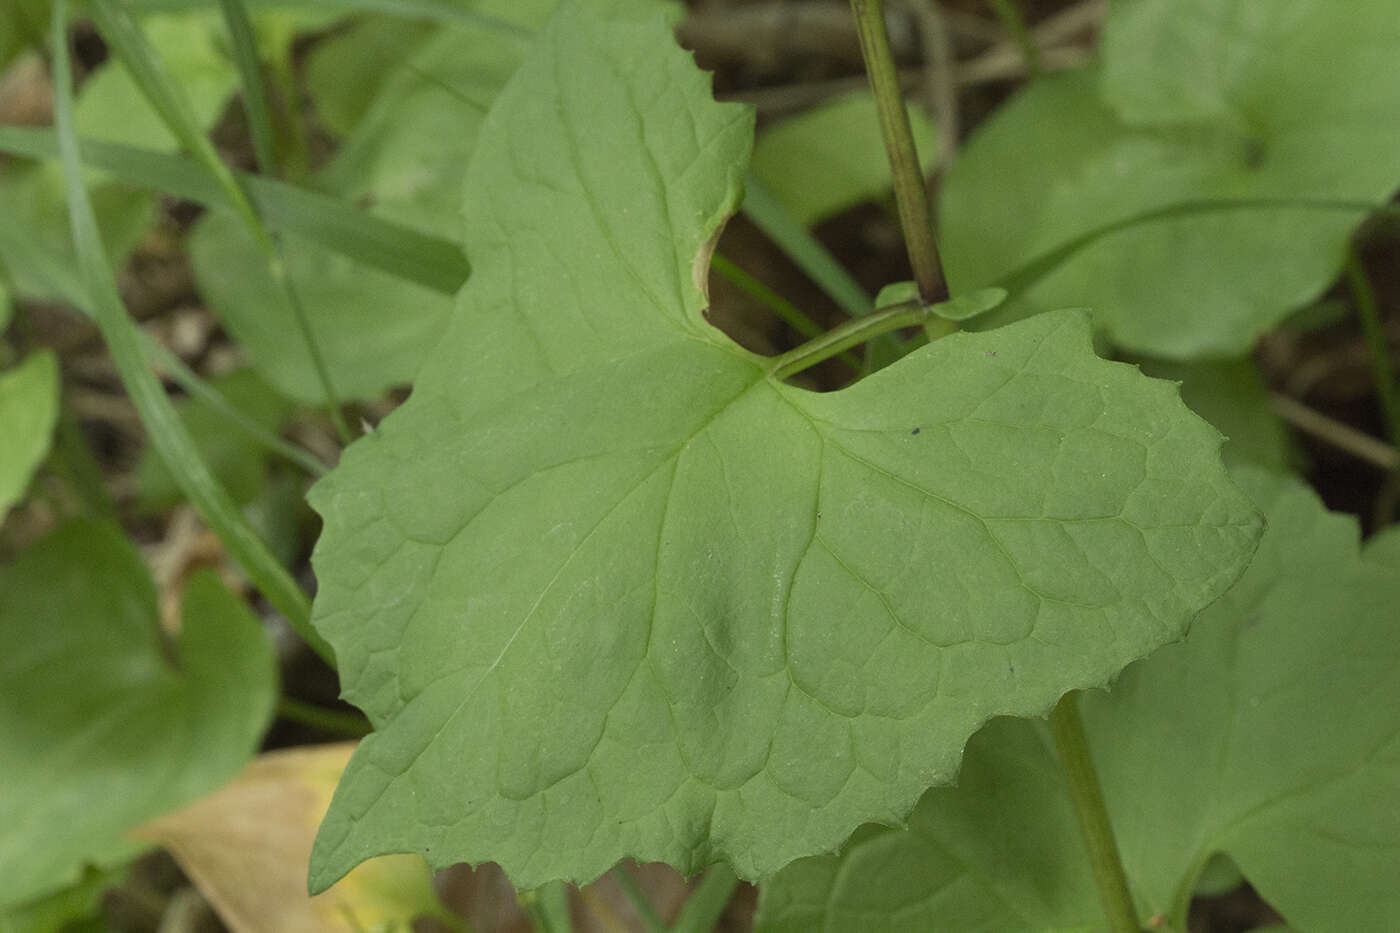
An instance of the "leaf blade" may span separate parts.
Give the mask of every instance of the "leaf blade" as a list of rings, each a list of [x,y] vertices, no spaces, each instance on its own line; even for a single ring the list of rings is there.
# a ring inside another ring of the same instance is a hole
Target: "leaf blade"
[[[1091,356],[1084,321],[1071,311],[991,334],[947,337],[845,392],[819,396],[770,381],[764,360],[739,348],[705,322],[701,287],[715,229],[738,200],[751,116],[712,102],[703,79],[658,23],[604,22],[573,6],[556,18],[493,108],[467,176],[468,249],[481,259],[448,331],[420,374],[413,396],[312,492],[327,527],[317,548],[317,626],[337,647],[346,693],[378,727],[353,758],[313,851],[313,889],[377,850],[422,850],[432,861],[498,859],[522,886],[599,874],[624,855],[667,860],[689,872],[724,859],[746,878],[765,874],[802,853],[834,847],[854,826],[853,814],[898,821],[927,783],[951,778],[966,735],[995,712],[1043,712],[1065,688],[1104,681],[1123,664],[1180,633],[1197,607],[1237,574],[1257,535],[1256,517],[1217,465],[1218,435],[1182,408],[1171,387]],[[1038,544],[1030,477],[1039,475],[1049,522],[1103,565],[1080,584],[1050,565],[1034,568],[1050,595],[1100,602],[1084,611],[1051,610],[1045,620],[1066,648],[1039,650],[1024,630],[1038,597],[1015,579]],[[870,552],[888,561],[890,598],[911,618],[858,629],[879,607],[871,587],[850,574],[830,585],[803,563],[815,548],[870,578]],[[969,545],[979,556],[953,568],[997,575],[987,592],[958,603],[958,582],[920,580],[917,570]],[[854,695],[835,673],[853,642],[867,657],[876,641],[887,688],[864,667]],[[1006,467],[1015,480],[969,479],[1023,425],[1027,451]],[[1124,630],[1104,639],[1099,608],[1114,604],[1123,587]],[[1170,465],[1179,480],[1156,516],[1142,511]],[[1116,444],[1159,447],[1142,478]],[[1110,438],[1117,404],[1140,409],[1127,438]],[[463,797],[434,793],[447,767]],[[1124,558],[1147,547],[1168,570]],[[1125,508],[1146,529],[1112,524]],[[1063,530],[1065,513],[1098,531]],[[464,358],[496,362],[466,373]],[[945,697],[932,682],[946,663]],[[994,541],[980,523],[1003,521]]]

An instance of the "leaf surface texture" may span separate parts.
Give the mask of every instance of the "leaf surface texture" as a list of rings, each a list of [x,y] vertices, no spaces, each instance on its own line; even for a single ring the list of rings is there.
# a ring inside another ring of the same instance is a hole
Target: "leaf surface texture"
[[[1128,669],[1111,691],[1082,697],[1086,730],[1141,918],[1172,915],[1214,853],[1227,854],[1264,898],[1298,930],[1327,933],[1400,927],[1400,899],[1393,881],[1400,858],[1400,653],[1395,606],[1400,603],[1400,534],[1393,530],[1360,548],[1354,519],[1329,512],[1300,481],[1245,467],[1238,473],[1270,520],[1257,556],[1238,584],[1196,621],[1187,639]],[[1013,933],[1102,928],[1100,906],[1044,724],[999,719],[972,739],[958,787],[930,790],[910,817],[908,832],[867,825],[840,855],[797,862],[766,884],[758,930],[956,930]]]
[[[1258,517],[1219,467],[1218,435],[1181,405],[1172,386],[1092,356],[1082,314],[1047,314],[1010,329],[943,339],[843,392],[819,395],[771,380],[765,359],[744,351],[706,322],[701,288],[716,228],[737,204],[753,127],[747,109],[713,103],[707,81],[657,18],[600,17],[586,4],[570,4],[552,21],[487,118],[466,182],[467,249],[476,270],[408,402],[350,450],[311,498],[327,524],[317,550],[316,626],[334,645],[346,694],[378,727],[353,756],[313,850],[312,886],[319,889],[376,852],[420,851],[435,865],[494,859],[525,889],[555,878],[592,879],[623,856],[667,861],[690,874],[721,858],[751,879],[838,844],[863,820],[899,821],[927,786],[953,778],[965,739],[992,715],[1043,713],[1067,688],[1103,683],[1126,664],[1172,638],[1237,576],[1256,543]]]

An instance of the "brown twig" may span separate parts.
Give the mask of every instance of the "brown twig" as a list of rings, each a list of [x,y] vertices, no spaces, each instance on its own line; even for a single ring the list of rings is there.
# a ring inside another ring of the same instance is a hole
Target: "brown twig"
[[[1335,447],[1383,470],[1392,471],[1400,469],[1400,451],[1382,441],[1327,416],[1286,395],[1275,393],[1270,395],[1270,408],[1289,424],[1330,444]]]

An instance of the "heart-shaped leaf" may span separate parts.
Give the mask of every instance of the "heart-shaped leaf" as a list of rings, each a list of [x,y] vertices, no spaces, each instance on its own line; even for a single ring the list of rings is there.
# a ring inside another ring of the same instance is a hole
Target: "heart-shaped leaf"
[[[1241,4],[1233,0],[1137,0],[1112,5],[1101,66],[1034,82],[978,130],[944,184],[940,213],[947,273],[956,293],[995,283],[1030,261],[1104,226],[1160,211],[1165,215],[1104,235],[1048,274],[1024,295],[978,323],[988,326],[1051,307],[1090,306],[1098,323],[1118,344],[1146,353],[1175,358],[1244,354],[1260,334],[1324,290],[1338,273],[1350,234],[1366,211],[1337,208],[1336,202],[1382,203],[1400,181],[1400,134],[1392,129],[1400,98],[1393,62],[1400,56],[1397,8],[1393,0],[1358,0],[1342,10],[1328,0]],[[1235,207],[1205,209],[1211,201]]]
[[[953,778],[965,739],[991,715],[1043,713],[1067,688],[1104,683],[1128,662],[1171,640],[1241,572],[1260,531],[1256,514],[1219,467],[1217,434],[1182,406],[1172,386],[1092,356],[1085,317],[1054,313],[993,333],[942,339],[849,389],[824,396],[780,383],[769,360],[744,351],[705,321],[701,286],[718,225],[737,203],[751,136],[750,112],[711,100],[707,79],[673,43],[664,22],[601,18],[590,4],[570,4],[554,18],[489,115],[466,180],[472,274],[452,322],[404,406],[353,447],[311,498],[327,524],[317,550],[316,625],[335,647],[346,694],[380,729],[356,750],[313,850],[312,887],[321,889],[362,859],[384,851],[420,851],[434,864],[497,859],[523,888],[561,877],[588,880],[624,856],[666,861],[690,873],[723,858],[749,879],[838,844],[863,820],[899,821],[927,786]]]
[[[1264,898],[1300,930],[1329,933],[1400,928],[1400,891],[1394,883],[1400,856],[1400,658],[1396,606],[1400,604],[1400,532],[1391,531],[1360,550],[1354,520],[1328,512],[1300,482],[1249,469],[1239,472],[1271,523],[1252,564],[1239,583],[1194,625],[1185,644],[1168,647],[1125,672],[1110,694],[1085,695],[1082,713],[1124,861],[1144,919],[1157,915],[1179,923],[1201,872],[1215,853],[1227,853]],[[796,863],[766,884],[758,928],[765,931],[928,929],[1021,933],[1102,928],[1100,909],[1071,809],[1045,731],[1030,723],[1006,720],[991,724],[971,742],[958,788],[930,790],[910,818],[908,832],[865,826],[838,857],[815,858]]]
[[[15,563],[0,572],[0,623],[8,645],[0,659],[0,768],[6,792],[0,795],[0,909],[18,904],[75,881],[83,864],[113,865],[141,848],[123,837],[129,827],[208,791],[233,774],[251,755],[271,713],[276,684],[271,647],[255,617],[210,574],[197,574],[186,584],[177,668],[166,655],[159,627],[155,589],[138,553],[114,526],[92,521],[74,521],[25,551]]]

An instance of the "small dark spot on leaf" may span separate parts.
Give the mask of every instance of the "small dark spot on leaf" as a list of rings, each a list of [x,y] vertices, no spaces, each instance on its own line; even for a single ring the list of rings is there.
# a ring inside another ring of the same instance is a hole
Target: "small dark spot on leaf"
[[[1267,156],[1267,149],[1263,141],[1252,136],[1245,141],[1243,156],[1244,165],[1250,169],[1257,169],[1263,166]]]
[[[918,427],[914,427],[911,432],[912,435],[918,435],[922,429]]]

